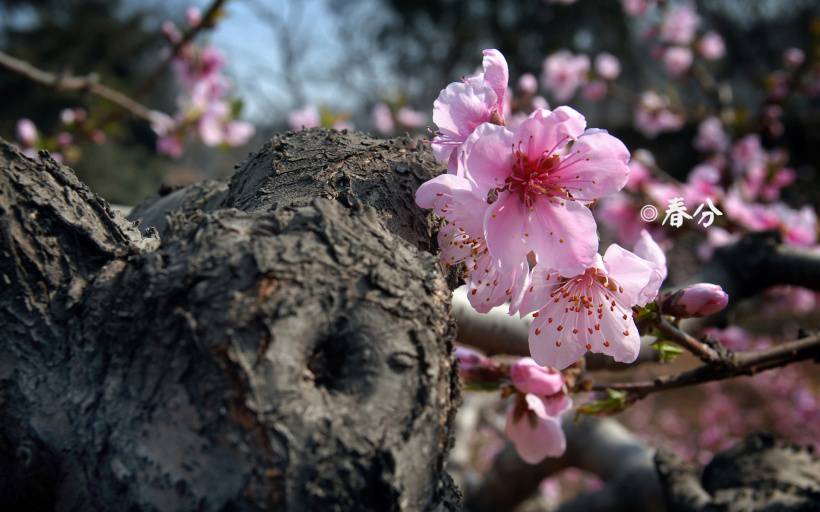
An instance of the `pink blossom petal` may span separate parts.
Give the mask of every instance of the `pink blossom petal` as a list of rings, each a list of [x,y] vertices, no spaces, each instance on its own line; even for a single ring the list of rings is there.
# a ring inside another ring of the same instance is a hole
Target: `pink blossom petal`
[[[540,309],[550,300],[550,294],[554,287],[560,277],[559,274],[553,271],[544,265],[538,265],[535,266],[529,274],[526,282],[524,285],[524,292],[515,307],[522,316]]]
[[[487,207],[486,198],[477,193],[475,186],[466,179],[452,174],[442,174],[422,184],[417,190],[415,196],[417,205],[423,208],[433,208],[436,214],[446,219],[455,226],[464,230],[471,236],[479,236],[483,231],[483,222],[484,212]]]
[[[537,109],[515,132],[514,141],[521,144],[531,158],[539,156],[545,151],[551,153],[561,148],[564,144],[581,136],[586,128],[586,120],[580,113],[570,107],[562,106],[552,111]]]
[[[653,291],[646,288],[651,282],[659,287],[660,283],[657,279],[656,266],[652,263],[613,243],[608,248],[603,257],[609,276],[623,289],[621,293],[625,302],[631,305],[638,305],[643,306],[657,295],[657,286]]]
[[[616,192],[622,189],[628,180],[629,172],[628,165],[630,154],[624,144],[618,139],[601,130],[590,130],[579,138],[570,146],[562,160],[558,169],[554,174],[561,184],[568,188],[574,198],[582,200],[593,200]]]
[[[463,147],[461,165],[464,170],[458,174],[461,174],[475,185],[477,190],[486,195],[491,189],[504,186],[506,178],[510,173],[512,162],[513,133],[501,126],[485,123],[477,127],[467,140]]]
[[[577,342],[571,329],[564,328],[560,331],[556,331],[557,321],[551,309],[545,308],[539,311],[539,316],[531,323],[529,331],[529,347],[531,356],[538,364],[562,370],[576,362],[584,356],[586,349],[582,343]]]
[[[565,276],[572,276],[583,272],[586,267],[592,264],[598,248],[597,226],[590,209],[576,201],[552,199],[545,198],[536,203],[526,229],[526,244],[536,255],[538,264],[552,269]],[[485,232],[488,225],[485,221]]]
[[[525,239],[525,233],[529,224],[527,207],[514,194],[506,193],[501,193],[498,198],[486,211],[484,219],[484,230],[486,242],[490,252],[497,255],[502,269],[509,270],[519,265],[521,261],[525,259],[529,249],[528,245]]]
[[[433,122],[439,127],[439,133],[433,140],[431,146],[437,159],[443,162],[449,159],[453,150],[463,143],[476,127],[490,119],[492,110],[497,105],[497,96],[491,88],[460,82],[453,82],[441,91],[434,103]]]
[[[527,269],[526,261],[522,259],[517,266],[508,271],[502,271],[497,262],[486,250],[475,262],[475,267],[470,271],[467,281],[467,285],[469,289],[468,298],[472,306],[480,313],[487,313],[494,307],[504,304],[516,293],[522,285],[522,277],[526,275]]]
[[[559,419],[549,416],[545,418],[529,413],[523,415],[518,422],[514,420],[514,406],[509,409],[507,416],[506,429],[507,435],[513,443],[522,459],[531,464],[536,464],[548,456],[555,457],[561,456],[566,448],[566,440]],[[530,394],[527,398],[528,406],[538,407],[536,401],[540,401],[541,399]],[[532,401],[529,396],[533,396]]]
[[[510,369],[510,375],[514,386],[522,393],[530,393],[538,395],[553,395],[559,392],[563,389],[563,380],[561,374],[554,370],[539,365],[531,358],[522,358],[513,363]]]
[[[640,351],[640,336],[632,318],[632,310],[616,301],[613,312],[600,320],[602,337],[609,343],[593,344],[592,351],[606,354],[613,357],[618,362],[631,363],[636,360]],[[623,316],[627,316],[627,320],[623,320]]]
[[[503,55],[497,49],[485,49],[483,55],[484,83],[493,89],[497,97],[497,105],[502,105],[504,101],[506,93],[509,78],[508,65]],[[498,109],[500,114],[502,109]]]

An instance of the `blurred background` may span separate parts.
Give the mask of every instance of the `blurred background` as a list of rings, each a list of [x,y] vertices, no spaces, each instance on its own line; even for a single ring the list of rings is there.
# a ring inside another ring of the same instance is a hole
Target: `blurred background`
[[[605,241],[618,241],[629,248],[646,224],[637,215],[642,204],[655,204],[662,212],[671,196],[684,196],[691,211],[709,197],[725,214],[709,229],[694,223],[677,231],[653,223],[652,234],[663,244],[670,261],[670,286],[690,281],[718,247],[749,231],[775,231],[791,245],[817,248],[818,166],[820,162],[820,3],[815,0],[237,0],[220,1],[132,0],[0,0],[0,52],[55,75],[87,77],[120,91],[152,111],[141,116],[86,91],[65,91],[0,65],[0,137],[16,142],[33,156],[42,148],[68,163],[93,190],[117,205],[134,205],[157,191],[207,178],[229,177],[236,165],[274,133],[317,126],[358,129],[382,136],[408,133],[427,141],[434,133],[433,102],[445,85],[480,70],[482,49],[498,48],[509,62],[512,99],[504,114],[511,128],[536,107],[569,104],[585,114],[589,126],[606,129],[623,140],[633,153],[632,174],[625,192],[595,207]],[[795,442],[817,444],[820,437],[817,376],[809,362],[762,375],[651,397],[617,416],[654,446],[663,446],[702,463],[749,432],[763,428]],[[780,286],[741,304],[702,327],[731,350],[745,350],[796,337],[800,328],[819,327],[817,292]],[[458,423],[465,433],[454,452],[453,466],[463,482],[487,469],[503,442],[503,401],[467,399],[473,412]],[[541,499],[556,502],[570,492],[601,485],[594,477],[571,471],[544,482]],[[636,370],[643,378],[671,371],[657,365]],[[676,370],[696,363],[683,355]]]
[[[539,92],[552,104],[568,103],[585,113],[591,126],[604,127],[624,140],[630,148],[648,147],[665,171],[682,178],[699,160],[691,145],[698,124],[716,93],[701,90],[696,73],[669,81],[653,30],[663,11],[631,15],[618,0],[565,2],[481,0],[463,2],[448,0],[246,0],[225,2],[214,23],[196,35],[200,47],[212,46],[224,56],[224,72],[231,83],[229,95],[243,103],[241,118],[255,125],[255,138],[229,151],[215,151],[192,139],[178,159],[156,154],[157,135],[146,122],[116,113],[113,106],[88,95],[37,86],[24,78],[0,69],[0,135],[13,141],[18,119],[30,118],[44,137],[60,133],[60,111],[81,106],[104,125],[105,144],[77,141],[83,156],[70,163],[94,190],[116,203],[134,204],[166,182],[177,184],[199,178],[228,175],[237,161],[272,133],[288,129],[290,113],[312,106],[329,126],[335,122],[378,133],[373,114],[374,105],[386,104],[395,115],[403,106],[407,125],[394,121],[392,131],[423,133],[432,125],[432,102],[444,85],[476,70],[482,48],[500,48],[509,62],[512,87],[516,79],[528,72],[542,81],[545,57],[563,49],[593,57],[605,51],[621,60],[616,90],[592,100],[581,90],[560,102],[540,83]],[[208,10],[209,1],[57,0],[0,0],[0,50],[48,71],[81,75],[95,73],[101,82],[138,98],[147,107],[171,114],[177,109],[180,84],[169,68],[148,88],[142,86],[171,47],[162,25],[170,20],[184,32],[188,7]],[[783,67],[783,52],[789,48],[810,49],[817,39],[818,2],[810,0],[701,0],[694,3],[699,17],[698,34],[718,31],[725,46],[725,57],[704,62],[702,67],[731,88],[731,103],[743,106],[737,115],[754,119],[767,94],[771,74]],[[797,202],[817,201],[813,164],[820,161],[818,103],[801,96],[787,99],[794,103],[782,113],[783,133],[802,186],[794,187]],[[653,87],[663,91],[689,115],[680,130],[648,139],[633,127],[633,105],[641,92]]]

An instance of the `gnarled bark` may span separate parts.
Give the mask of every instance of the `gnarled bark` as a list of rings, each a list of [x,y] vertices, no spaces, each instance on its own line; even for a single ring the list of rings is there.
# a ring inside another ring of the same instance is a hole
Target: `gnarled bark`
[[[230,183],[208,182],[154,199],[133,211],[143,231],[113,212],[66,168],[47,158],[36,163],[0,140],[0,341],[0,499],[3,509],[108,510],[443,510],[458,508],[458,494],[444,468],[458,391],[451,349],[455,329],[449,314],[450,293],[431,253],[429,217],[412,203],[412,190],[440,170],[428,152],[415,150],[408,140],[380,141],[360,135],[312,130],[276,137],[242,164]]]

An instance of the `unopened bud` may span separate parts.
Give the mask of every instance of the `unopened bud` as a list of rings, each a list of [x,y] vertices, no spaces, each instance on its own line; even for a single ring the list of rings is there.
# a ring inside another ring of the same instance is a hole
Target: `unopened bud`
[[[543,396],[547,396],[554,395],[563,389],[563,380],[561,374],[556,370],[538,365],[532,358],[522,358],[517,361],[511,366],[510,375],[514,386],[522,393],[530,393]]]
[[[500,386],[501,381],[507,377],[503,367],[484,355],[471,349],[463,347],[456,347],[456,356],[458,361],[459,373],[462,380],[465,385],[472,388],[483,388],[492,389]]]
[[[728,303],[728,294],[718,285],[707,283],[698,283],[686,287],[664,298],[662,309],[664,314],[672,315],[680,318],[705,316],[714,314],[724,309]]]

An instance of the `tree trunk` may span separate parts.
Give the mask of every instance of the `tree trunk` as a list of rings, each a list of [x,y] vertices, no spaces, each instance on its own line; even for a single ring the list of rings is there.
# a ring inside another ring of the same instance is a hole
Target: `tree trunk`
[[[40,163],[22,156],[14,147],[0,140],[0,281],[0,507],[4,510],[457,510],[459,496],[444,468],[459,391],[451,347],[455,330],[450,315],[450,292],[432,253],[430,218],[413,204],[413,190],[441,170],[428,152],[415,148],[409,139],[381,141],[358,134],[311,130],[277,137],[242,164],[230,182],[208,182],[167,194],[134,210],[143,230],[116,214],[66,169],[43,154]]]

